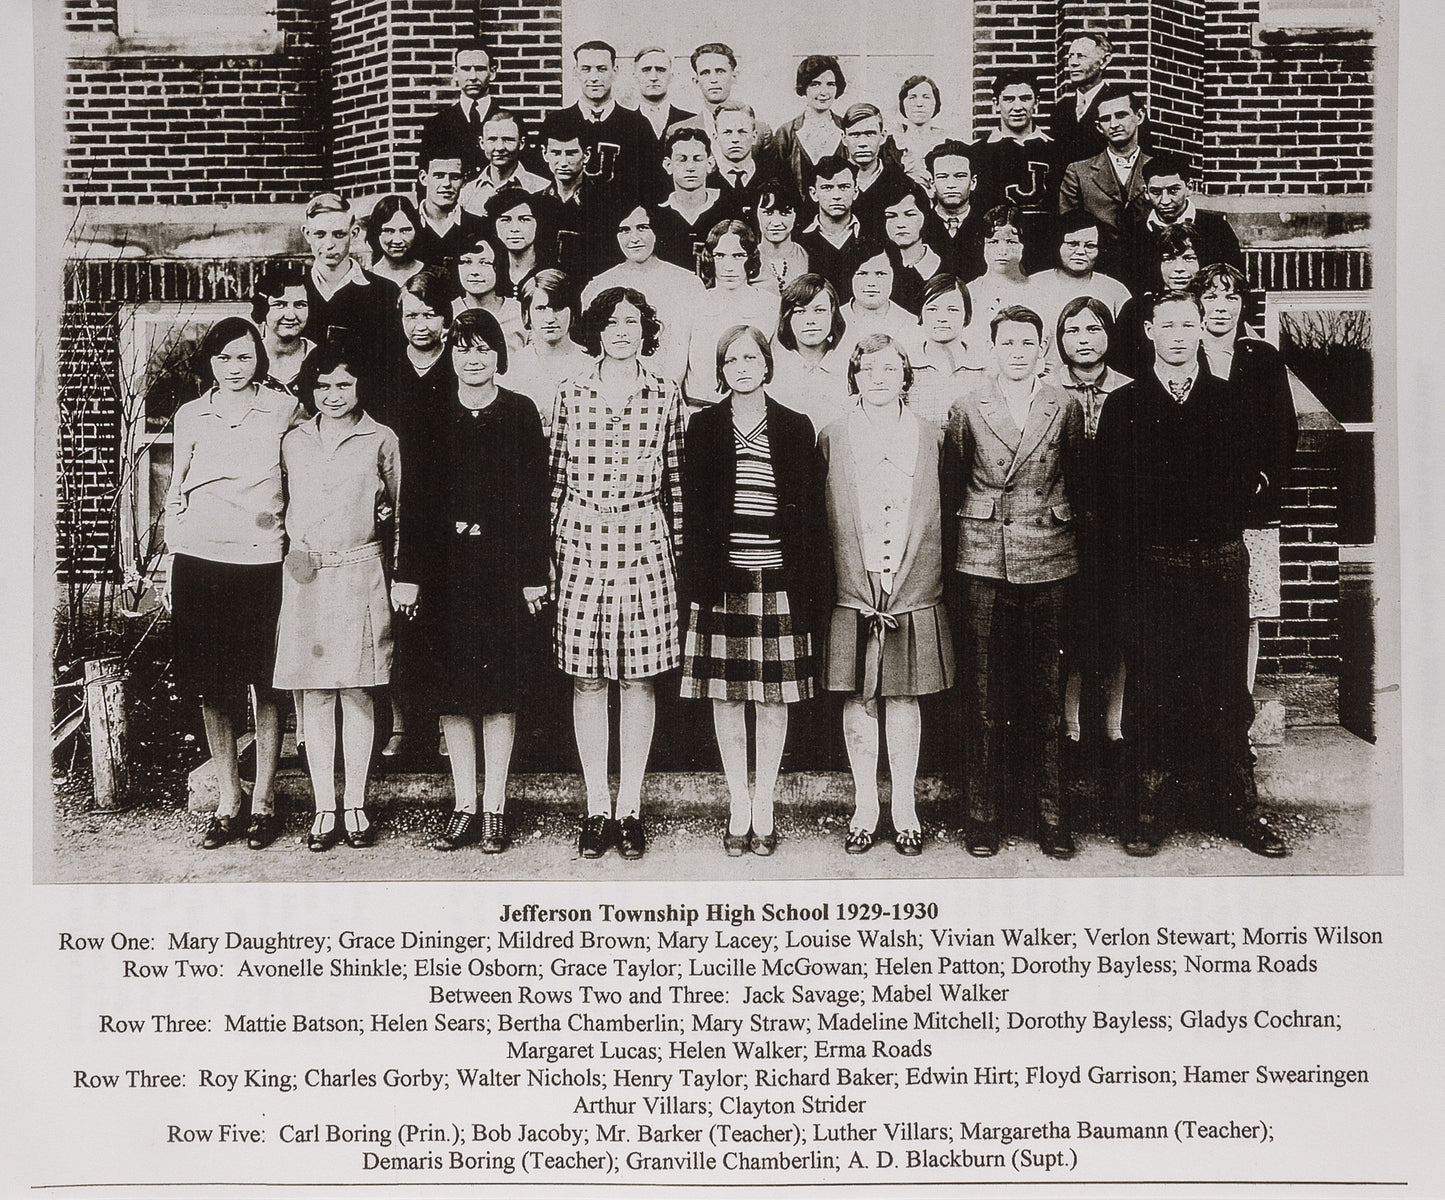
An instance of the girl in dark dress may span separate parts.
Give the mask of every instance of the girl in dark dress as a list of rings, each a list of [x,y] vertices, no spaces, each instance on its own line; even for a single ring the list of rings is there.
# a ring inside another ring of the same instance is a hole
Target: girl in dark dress
[[[455,810],[433,846],[448,851],[481,837],[483,852],[496,853],[506,848],[505,790],[524,678],[529,619],[541,609],[547,590],[549,566],[549,492],[547,448],[536,407],[530,399],[496,386],[496,376],[506,366],[508,345],[492,314],[469,309],[454,320],[446,339],[458,385],[440,417],[441,449],[429,468],[436,476],[434,486],[423,491],[422,512],[410,513],[399,568],[398,610],[415,621],[411,646],[417,680],[424,682],[430,709],[439,713],[454,780]],[[476,775],[479,727],[485,772],[479,815]]]

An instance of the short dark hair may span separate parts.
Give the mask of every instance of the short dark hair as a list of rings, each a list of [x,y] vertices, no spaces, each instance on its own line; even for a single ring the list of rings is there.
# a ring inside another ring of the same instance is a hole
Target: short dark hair
[[[996,342],[998,330],[1003,323],[1017,323],[1030,325],[1035,329],[1041,343],[1044,335],[1043,320],[1036,311],[1023,305],[1010,305],[1000,310],[990,321],[990,341]]]
[[[1142,319],[1147,322],[1152,322],[1159,307],[1167,303],[1179,302],[1192,303],[1202,320],[1203,314],[1203,305],[1201,297],[1191,290],[1181,292],[1163,291],[1148,293],[1143,297],[1141,308]]]
[[[1021,85],[1028,86],[1037,99],[1039,89],[1036,77],[1032,72],[1012,68],[1001,71],[994,77],[991,87],[991,95],[996,102],[1006,88]]]
[[[581,144],[585,143],[584,122],[575,108],[569,108],[549,114],[543,124],[540,138],[544,151],[548,141],[568,142],[575,140]]]
[[[471,178],[485,163],[479,148],[472,145],[463,146],[454,142],[450,143],[433,138],[423,140],[418,152],[417,167],[419,173],[426,174],[435,160],[443,160],[454,159],[459,162],[463,178]]]
[[[856,178],[857,174],[857,167],[848,159],[842,155],[837,153],[824,156],[816,165],[814,172],[814,181],[830,180],[845,172]]]
[[[800,207],[800,200],[790,176],[787,180],[771,177],[761,185],[756,198],[755,213],[764,209],[780,211],[798,211]]]
[[[957,157],[965,159],[969,164],[971,173],[974,173],[974,152],[971,146],[958,139],[950,138],[942,141],[928,151],[924,159],[926,168],[932,173],[937,160],[946,157]]]
[[[505,187],[489,196],[484,205],[484,214],[487,220],[494,222],[497,217],[520,207],[528,207],[541,226],[545,218],[546,202],[524,188],[518,187]]]
[[[641,292],[627,287],[614,287],[605,289],[593,298],[583,315],[581,345],[594,358],[602,357],[601,333],[621,303],[627,303],[637,308],[641,316],[643,335],[640,357],[646,357],[656,352],[659,342],[662,326],[653,307]]]
[[[919,301],[920,310],[932,301],[953,291],[959,292],[963,299],[965,325],[972,323],[973,309],[971,298],[967,286],[957,274],[942,272],[933,276],[925,282]]]
[[[575,47],[573,51],[574,63],[578,61],[580,54],[585,51],[592,52],[604,52],[608,54],[612,64],[615,66],[617,55],[616,49],[608,43],[599,39],[594,39],[582,43]]]
[[[199,357],[199,368],[197,373],[203,381],[208,380],[212,386],[218,385],[211,367],[211,359],[229,344],[243,337],[250,337],[256,354],[257,366],[251,382],[258,384],[264,382],[269,373],[269,358],[260,332],[254,324],[240,316],[224,317],[212,325],[204,337],[197,352]]]
[[[1249,289],[1246,275],[1232,264],[1220,262],[1207,265],[1202,268],[1191,282],[1190,289],[1202,298],[1205,293],[1216,287],[1220,287],[1232,294],[1247,298]]]
[[[1187,251],[1192,251],[1198,256],[1200,250],[1198,238],[1193,230],[1177,224],[1166,227],[1154,235],[1154,249],[1160,262],[1182,257]]]
[[[366,240],[377,259],[384,257],[380,242],[381,228],[398,213],[404,215],[411,224],[415,234],[421,231],[421,220],[418,210],[409,198],[398,194],[389,194],[376,202],[366,220]]]
[[[735,219],[726,219],[716,223],[708,232],[705,242],[705,250],[699,259],[698,270],[704,284],[710,288],[714,286],[716,280],[713,254],[722,238],[731,235],[737,236],[746,254],[746,278],[750,281],[756,278],[761,268],[757,234],[743,221]]]
[[[1087,209],[1081,208],[1056,219],[1054,229],[1060,244],[1065,236],[1090,228],[1098,228],[1102,237],[1104,227],[1099,218]]]
[[[712,151],[711,138],[701,126],[681,125],[667,130],[661,145],[661,156],[664,160],[670,157],[673,149],[677,144],[684,142],[700,142],[711,156]]]
[[[1094,296],[1079,296],[1067,301],[1060,313],[1056,328],[1056,345],[1061,358],[1068,361],[1063,348],[1063,336],[1066,322],[1086,310],[1098,318],[1106,333],[1106,346],[1114,340],[1115,319],[1107,304]]]
[[[495,316],[484,309],[464,309],[453,321],[447,330],[446,345],[448,350],[486,345],[495,351],[498,357],[497,374],[505,373],[508,365],[508,352],[506,336]]]
[[[1146,182],[1151,179],[1177,175],[1181,180],[1188,182],[1192,176],[1192,165],[1186,157],[1167,151],[1162,151],[1152,155],[1141,165],[1141,178]]]
[[[458,285],[460,289],[460,259],[484,246],[491,251],[496,282],[493,290],[496,295],[503,297],[512,295],[512,282],[510,277],[508,252],[489,227],[469,238],[459,251],[455,264],[458,269]]]
[[[397,306],[399,311],[403,294],[410,294],[442,317],[448,325],[452,320],[451,305],[457,293],[457,286],[442,266],[434,264],[425,267],[403,283],[398,291]]]
[[[281,298],[288,288],[298,287],[306,288],[307,271],[301,264],[293,262],[278,262],[268,267],[257,280],[252,300],[251,319],[258,327],[264,323],[271,301]]]
[[[696,71],[698,62],[702,56],[710,54],[725,57],[731,68],[735,70],[737,65],[736,57],[731,47],[724,43],[718,42],[709,42],[699,46],[691,53],[690,62],[693,70]]]
[[[565,272],[554,268],[546,268],[535,272],[522,283],[519,293],[524,325],[527,329],[531,330],[531,308],[539,297],[552,301],[552,307],[565,307],[571,313],[572,321],[569,336],[577,331],[581,316],[581,295],[575,284]]]
[[[916,74],[907,78],[901,86],[898,95],[898,104],[900,115],[904,113],[903,106],[904,98],[920,84],[928,84],[933,94],[935,107],[933,116],[936,116],[941,109],[941,93],[937,83],[929,76],[921,74]]]
[[[837,82],[837,96],[841,97],[846,92],[846,79],[838,59],[831,55],[808,55],[802,59],[796,72],[795,93],[800,96],[805,95],[809,85],[827,72],[834,72]]]
[[[302,362],[295,384],[297,394],[308,412],[314,414],[316,410],[314,395],[318,380],[343,366],[357,379],[358,410],[365,412],[371,396],[372,377],[370,367],[371,360],[366,353],[359,338],[348,329],[333,327],[319,346]]]
[[[881,110],[875,105],[868,102],[859,102],[852,105],[845,111],[842,121],[842,127],[845,132],[852,127],[868,120],[878,119],[881,128],[883,121]]]
[[[1145,106],[1134,84],[1126,81],[1117,81],[1104,84],[1095,101],[1095,108],[1108,101],[1127,98],[1133,111],[1138,112],[1142,111]]]
[[[733,342],[744,336],[750,336],[762,352],[766,367],[764,384],[772,381],[774,370],[773,354],[767,335],[755,327],[747,324],[738,324],[730,327],[723,332],[718,341],[716,357],[716,373],[719,392],[727,393],[731,390],[724,377],[724,361],[726,352]]]
[[[859,395],[856,380],[863,356],[891,348],[898,354],[904,369],[904,377],[903,400],[911,388],[914,377],[913,367],[904,346],[886,333],[872,333],[861,338],[852,351],[847,370],[848,391],[850,395]]]
[[[841,304],[834,286],[823,275],[810,272],[799,276],[782,290],[779,321],[776,337],[778,344],[791,351],[798,350],[796,338],[791,328],[791,318],[801,309],[812,303],[819,294],[827,294],[834,314],[825,344],[825,350],[831,350],[840,343],[846,332],[846,323],[841,311]]]
[[[1019,231],[1021,241],[1023,218],[1020,209],[1013,205],[1005,203],[989,209],[982,218],[980,233],[985,240],[1002,228],[1009,227]]]
[[[931,199],[921,185],[909,177],[902,177],[880,197],[883,210],[897,206],[906,198],[912,197],[921,213],[925,215],[930,211]]]

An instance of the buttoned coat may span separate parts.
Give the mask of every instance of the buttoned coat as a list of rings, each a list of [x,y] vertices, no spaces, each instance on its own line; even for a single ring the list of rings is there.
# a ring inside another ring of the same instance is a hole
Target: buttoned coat
[[[1125,185],[1120,184],[1107,151],[1067,165],[1059,190],[1058,203],[1060,216],[1084,209],[1098,219],[1110,247],[1117,245],[1131,219],[1144,220],[1149,212],[1148,200],[1144,193],[1143,167],[1153,157],[1141,150]]]
[[[955,566],[958,572],[1020,584],[1048,583],[1071,577],[1079,568],[1075,486],[1084,446],[1083,414],[1077,402],[1056,385],[1041,382],[1031,403],[1025,429],[1019,430],[995,379],[989,385],[957,401],[949,419],[946,462],[956,477],[958,540]]]

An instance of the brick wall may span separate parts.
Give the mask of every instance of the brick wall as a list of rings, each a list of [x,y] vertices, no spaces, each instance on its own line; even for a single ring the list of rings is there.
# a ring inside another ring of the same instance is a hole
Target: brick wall
[[[1059,0],[974,0],[974,82],[973,107],[975,132],[996,126],[991,89],[993,78],[1001,69],[1014,68],[1035,72],[1039,82],[1039,111],[1044,113],[1053,102],[1055,78],[1059,56],[1058,45]]]
[[[92,579],[113,576],[117,566],[115,492],[120,470],[117,361],[117,309],[114,304],[78,297],[67,303],[62,314],[58,364],[56,549],[59,576]]]
[[[1338,466],[1336,460],[1339,438],[1303,438],[1282,501],[1281,619],[1261,622],[1260,674],[1337,673],[1340,667],[1338,628],[1340,597],[1340,564],[1337,517]]]
[[[1259,0],[1204,0],[1209,63],[1204,82],[1203,191],[1213,194],[1365,194],[1372,188],[1375,64],[1373,46],[1287,43],[1259,49],[1251,45],[1251,24],[1259,19]]]
[[[304,0],[278,0],[278,25],[285,38],[284,52],[274,55],[232,58],[161,55],[70,59],[67,65],[65,125],[68,142],[64,178],[66,201],[114,204],[270,203],[299,201],[325,187],[330,176],[327,97],[329,12],[325,5]],[[74,35],[115,33],[115,0],[66,0],[67,29]]]
[[[561,3],[539,3],[532,0],[495,0],[483,7],[481,25],[483,42],[496,49],[498,74],[492,88],[507,106],[520,110],[535,130],[543,114],[562,105],[563,44]]]

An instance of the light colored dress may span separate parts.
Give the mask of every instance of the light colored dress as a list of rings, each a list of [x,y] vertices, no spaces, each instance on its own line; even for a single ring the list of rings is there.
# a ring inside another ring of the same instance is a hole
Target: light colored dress
[[[530,399],[537,408],[546,435],[550,436],[555,397],[560,385],[567,380],[589,372],[596,363],[579,344],[567,340],[564,354],[539,355],[533,342],[509,355],[508,370],[497,378],[497,384]]]
[[[855,400],[848,392],[847,374],[848,359],[837,349],[827,352],[817,364],[808,363],[798,352],[774,345],[774,376],[768,391],[782,404],[809,417],[816,433],[851,411]]]
[[[318,416],[292,430],[282,442],[281,455],[287,491],[286,525],[290,544],[285,560],[274,680],[276,688],[322,690],[381,686],[389,682],[393,653],[391,619],[376,512],[383,503],[395,511],[396,544],[401,538],[400,486],[401,468],[398,441],[394,432],[363,413],[332,450],[322,444]]]
[[[641,367],[635,388],[618,409],[609,407],[601,392],[600,364],[587,375],[564,383],[556,396],[551,443],[552,519],[558,606],[553,643],[558,667],[578,678],[638,679],[651,677],[678,666],[680,658],[675,558],[682,528],[681,466],[683,426],[681,402],[675,386]]]

